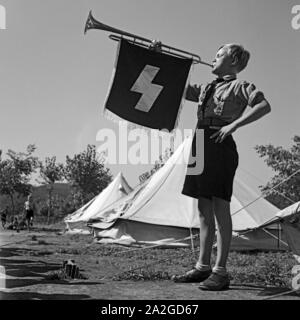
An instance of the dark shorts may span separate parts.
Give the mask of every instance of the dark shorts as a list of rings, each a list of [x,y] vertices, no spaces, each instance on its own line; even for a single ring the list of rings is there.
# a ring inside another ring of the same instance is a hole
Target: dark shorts
[[[26,210],[26,219],[29,220],[32,218],[33,218],[34,215],[33,210]]]
[[[236,145],[231,135],[227,137],[222,143],[214,143],[215,139],[210,139],[210,136],[218,130],[206,127],[203,127],[204,131],[204,168],[202,173],[198,175],[186,175],[184,184],[182,194],[198,199],[201,197],[212,199],[212,197],[217,197],[230,202],[231,201],[233,186],[233,181],[238,164],[238,154]],[[196,140],[194,134],[191,151],[194,156],[195,154]]]

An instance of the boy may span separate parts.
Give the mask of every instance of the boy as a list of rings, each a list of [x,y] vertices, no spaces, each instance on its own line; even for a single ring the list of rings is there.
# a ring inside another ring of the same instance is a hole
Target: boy
[[[204,86],[188,86],[186,94],[186,98],[191,101],[199,102],[197,114],[198,118],[197,129],[204,129],[204,171],[198,175],[186,175],[185,181],[182,193],[197,199],[200,219],[200,252],[198,261],[193,269],[180,276],[173,276],[174,282],[200,282],[199,288],[203,290],[223,290],[229,287],[230,282],[226,267],[232,234],[232,224],[230,210],[230,203],[234,176],[238,163],[238,155],[232,135],[238,128],[257,120],[270,112],[271,108],[261,91],[257,90],[253,84],[246,81],[237,80],[237,74],[243,70],[247,65],[250,55],[241,45],[233,44],[226,44],[219,49],[213,62],[212,73],[218,77],[211,84]],[[217,256],[215,265],[212,270],[210,263],[211,255],[215,232],[215,219],[217,223]],[[197,142],[194,135],[192,150]],[[247,106],[251,107],[250,112],[244,112]]]
[[[32,199],[32,195],[28,195],[27,201],[26,201],[24,206],[25,208],[25,218],[27,223],[27,227],[29,231],[30,229],[30,225],[31,227],[33,223],[34,211],[34,204]]]

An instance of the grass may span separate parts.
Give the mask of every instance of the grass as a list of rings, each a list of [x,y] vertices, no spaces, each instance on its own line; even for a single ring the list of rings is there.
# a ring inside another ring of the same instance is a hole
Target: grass
[[[192,252],[190,248],[150,248],[133,250],[135,248],[116,245],[108,245],[93,243],[92,237],[83,235],[58,235],[54,232],[49,232],[49,235],[37,235],[34,242],[30,246],[33,250],[32,255],[36,254],[40,257],[45,256],[45,258],[61,262],[68,259],[74,259],[77,265],[88,274],[89,278],[98,279],[103,278],[114,281],[130,280],[139,281],[157,281],[170,280],[173,274],[181,274],[194,267],[198,257],[198,251]],[[228,258],[228,270],[232,279],[232,284],[246,284],[266,286],[285,287],[290,287],[292,277],[291,270],[297,263],[291,252],[263,252],[259,251],[245,252],[237,252],[231,251]],[[214,248],[212,256],[212,266],[216,258],[216,252]],[[53,278],[60,278],[62,275],[54,273]],[[56,230],[57,226],[52,226],[51,230]]]
[[[64,269],[59,269],[61,270],[56,270],[48,272],[46,275],[45,279],[48,280],[69,280],[73,279],[69,277],[66,273]],[[75,279],[81,279],[86,280],[89,278],[86,275],[79,273],[78,277]]]
[[[290,252],[257,252],[255,253],[231,253],[229,259],[229,270],[234,280],[241,283],[250,283],[283,287],[289,287],[292,278],[291,271],[292,267],[297,263]]]
[[[81,253],[86,255],[93,254],[98,257],[96,265],[101,265],[102,262],[109,261],[115,272],[111,272],[106,276],[114,280],[119,281],[124,280],[147,281],[170,280],[173,274],[180,274],[190,269],[194,266],[198,256],[197,252],[192,253],[189,248],[164,249],[154,248],[149,249],[132,251],[131,249],[114,245],[96,245],[84,250],[86,251]],[[232,283],[284,287],[289,287],[292,277],[291,270],[294,265],[297,264],[291,252],[230,252],[228,260],[228,270],[232,279]],[[212,257],[212,264],[215,262],[216,252],[214,251]]]

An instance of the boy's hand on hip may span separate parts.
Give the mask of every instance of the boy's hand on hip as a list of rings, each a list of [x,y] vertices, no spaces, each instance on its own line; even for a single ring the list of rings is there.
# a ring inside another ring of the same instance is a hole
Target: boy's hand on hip
[[[234,132],[237,128],[238,127],[234,124],[232,123],[223,127],[218,131],[211,136],[210,135],[210,139],[216,138],[215,141],[215,143],[219,143],[223,142],[226,137]]]

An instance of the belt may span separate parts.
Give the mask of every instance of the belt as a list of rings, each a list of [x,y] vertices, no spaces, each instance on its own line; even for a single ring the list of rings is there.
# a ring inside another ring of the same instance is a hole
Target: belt
[[[220,119],[214,118],[205,118],[203,119],[199,119],[198,122],[197,126],[208,126],[221,127],[229,124],[225,121]]]

